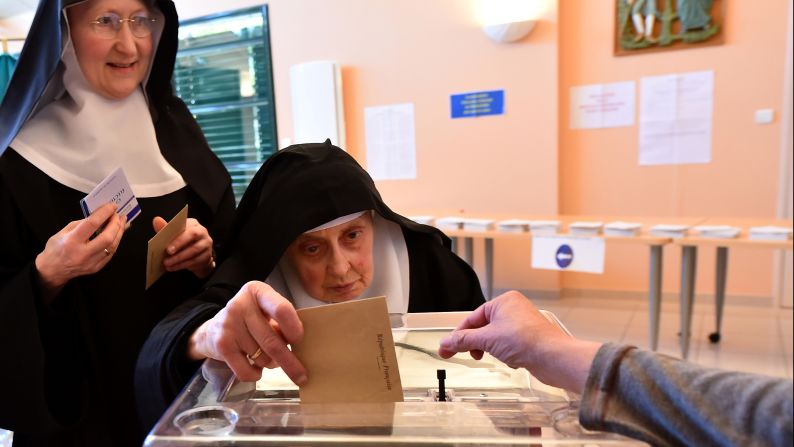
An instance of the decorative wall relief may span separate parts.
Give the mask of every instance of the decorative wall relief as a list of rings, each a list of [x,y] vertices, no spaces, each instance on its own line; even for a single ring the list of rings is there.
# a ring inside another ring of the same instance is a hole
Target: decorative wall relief
[[[615,55],[628,55],[723,44],[723,0],[616,0],[616,23],[614,45]]]

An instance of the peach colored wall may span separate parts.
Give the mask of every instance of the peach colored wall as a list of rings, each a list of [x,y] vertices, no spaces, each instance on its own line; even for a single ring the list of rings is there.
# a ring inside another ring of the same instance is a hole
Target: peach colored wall
[[[560,210],[568,214],[606,214],[678,216],[720,216],[776,218],[781,129],[778,120],[771,125],[755,125],[752,115],[756,109],[771,108],[780,113],[783,98],[788,2],[784,0],[758,2],[726,0],[725,43],[719,46],[651,54],[617,57],[612,56],[615,0],[563,0],[560,4]],[[713,69],[715,75],[712,162],[704,165],[642,167],[638,165],[637,127],[593,130],[571,130],[569,123],[569,91],[571,86],[629,80],[639,81],[642,76]],[[644,248],[618,247],[608,250],[606,275],[596,276],[577,274],[563,275],[563,287],[591,289],[641,290],[647,288],[647,263],[626,261],[626,259],[647,259]],[[729,265],[728,294],[770,296],[772,292],[772,252],[763,250],[732,250]],[[697,288],[699,292],[713,293],[714,255],[701,249]],[[666,249],[664,291],[677,291],[681,250]]]
[[[532,0],[541,5],[539,23],[528,38],[517,44],[497,44],[487,39],[478,22],[478,6],[491,0],[410,0],[388,1],[356,0],[269,0],[278,126],[281,139],[292,135],[288,69],[291,65],[312,60],[337,60],[342,66],[347,143],[349,152],[365,165],[364,107],[414,102],[416,119],[417,180],[381,181],[377,185],[387,203],[400,213],[420,213],[430,210],[435,216],[462,212],[469,216],[518,213],[557,214],[557,126],[558,35],[556,0]],[[527,248],[497,243],[496,287],[557,290],[558,274],[530,270]],[[449,95],[457,93],[504,88],[506,94],[505,116],[450,120]],[[248,0],[210,1],[181,0],[176,3],[182,19],[261,3]]]
[[[612,55],[614,0],[530,0],[542,13],[539,25],[528,38],[517,44],[501,45],[488,41],[479,29],[477,8],[494,0],[269,0],[279,136],[292,136],[288,70],[292,64],[319,59],[337,59],[343,67],[348,150],[365,164],[363,107],[412,102],[416,107],[418,179],[379,182],[378,187],[394,209],[406,213],[460,214],[508,217],[543,214],[601,214],[678,217],[697,216],[775,217],[781,133],[779,121],[762,127],[751,120],[755,109],[774,108],[779,115],[783,100],[783,71],[789,1],[777,0],[760,2],[726,0],[725,44],[720,46],[617,58]],[[637,162],[637,127],[594,130],[569,130],[569,90],[571,86],[639,79],[644,76],[714,69],[715,87],[712,163],[705,165],[640,167]],[[609,245],[605,275],[540,272],[529,269],[528,246],[496,241],[495,286],[538,290],[566,288],[642,291],[647,288],[647,250],[640,247]],[[732,250],[729,266],[729,294],[768,296],[772,294],[772,254],[764,250]],[[505,116],[460,120],[449,120],[449,94],[501,88],[506,90]],[[175,0],[182,19],[262,4],[263,0]],[[700,251],[698,292],[713,293],[713,253]],[[666,249],[664,291],[677,291],[680,250]],[[5,20],[0,26],[30,22]]]

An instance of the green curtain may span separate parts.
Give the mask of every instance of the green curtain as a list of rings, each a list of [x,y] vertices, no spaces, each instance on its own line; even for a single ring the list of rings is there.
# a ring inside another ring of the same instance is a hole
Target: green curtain
[[[10,81],[14,68],[16,64],[16,59],[12,56],[8,54],[0,54],[0,102],[1,102],[5,94],[8,84]]]

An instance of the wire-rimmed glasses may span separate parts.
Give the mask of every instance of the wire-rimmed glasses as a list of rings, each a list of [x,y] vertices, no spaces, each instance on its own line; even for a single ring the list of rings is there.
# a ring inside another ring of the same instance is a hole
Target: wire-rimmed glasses
[[[89,22],[93,27],[94,32],[101,38],[110,39],[115,38],[121,28],[123,22],[127,22],[133,36],[140,38],[148,37],[152,32],[157,19],[141,15],[137,15],[127,18],[123,18],[113,13],[107,13],[98,17],[93,21]]]

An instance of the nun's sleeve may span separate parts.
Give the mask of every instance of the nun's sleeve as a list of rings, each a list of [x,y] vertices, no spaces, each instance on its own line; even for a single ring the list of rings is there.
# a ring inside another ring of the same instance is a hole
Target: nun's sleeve
[[[0,258],[0,350],[3,360],[0,370],[0,382],[3,387],[2,405],[0,405],[0,427],[14,431],[45,433],[74,422],[80,413],[81,397],[84,390],[81,371],[85,364],[81,356],[77,288],[74,284],[68,284],[51,304],[46,304],[34,262],[37,252],[35,248],[38,244],[30,233],[6,187],[0,181],[0,244],[3,248]],[[66,401],[70,403],[70,408],[60,408],[55,404]]]
[[[150,429],[200,366],[203,361],[192,361],[187,356],[187,348],[188,342],[194,331],[206,321],[212,318],[236,292],[220,286],[213,286],[194,298],[183,303],[155,326],[140,351],[135,368],[135,394],[140,417],[145,429]]]

